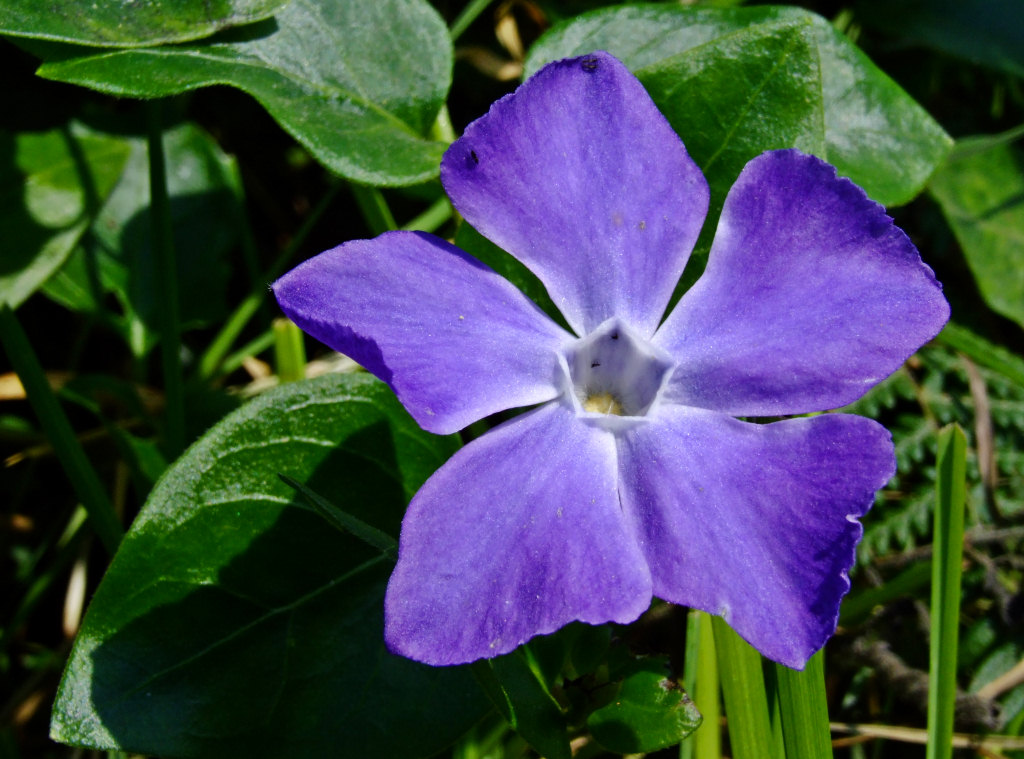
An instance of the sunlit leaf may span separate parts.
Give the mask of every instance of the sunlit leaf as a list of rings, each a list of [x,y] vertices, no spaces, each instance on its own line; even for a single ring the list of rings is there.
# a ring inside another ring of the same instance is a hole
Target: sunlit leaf
[[[184,41],[202,38],[228,27],[265,19],[287,4],[288,0],[217,0],[161,2],[152,0],[54,0],[43,2],[36,0],[1,0],[0,5],[0,34],[56,40],[88,45],[126,47]]]
[[[485,713],[486,703],[466,668],[430,668],[387,653],[382,638],[382,596],[392,562],[371,547],[332,528],[277,475],[285,474],[330,497],[360,520],[395,536],[406,501],[452,451],[454,441],[420,431],[383,384],[363,373],[291,383],[251,401],[208,432],[161,479],[131,529],[94,598],[72,652],[55,708],[51,735],[64,743],[163,756],[313,757],[430,756],[448,745]]]
[[[47,61],[38,71],[43,77],[74,83],[119,96],[160,97],[218,84],[232,85],[253,95],[281,125],[327,167],[344,176],[368,184],[409,184],[436,176],[445,145],[425,137],[447,95],[451,77],[452,51],[447,29],[437,12],[424,0],[294,0],[273,19],[197,43],[120,51],[102,51],[41,44],[28,46]]]

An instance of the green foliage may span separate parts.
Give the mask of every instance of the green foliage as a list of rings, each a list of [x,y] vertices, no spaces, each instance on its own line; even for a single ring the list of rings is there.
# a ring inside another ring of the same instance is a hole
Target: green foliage
[[[992,309],[1024,326],[1024,170],[1024,153],[1008,144],[989,146],[985,140],[958,141],[957,152],[930,181],[929,190],[940,206],[961,247],[983,297]]]
[[[253,95],[274,118],[322,163],[342,176],[368,184],[389,185],[409,184],[436,176],[444,146],[425,137],[447,94],[451,76],[451,43],[441,20],[425,0],[353,0],[341,3],[324,0],[293,0],[273,20],[235,30],[203,42],[109,52],[54,45],[30,46],[47,61],[38,71],[39,76],[89,87],[112,95],[149,98],[173,95],[216,84],[227,84]]]
[[[415,425],[384,385],[365,375],[342,374],[284,386],[255,399],[221,422],[169,469],[139,515],[95,597],[72,654],[55,708],[52,735],[63,742],[159,755],[312,756],[364,755],[429,756],[452,741],[484,713],[478,691],[466,669],[432,669],[386,653],[381,636],[381,601],[390,563],[362,542],[332,530],[277,477],[280,472],[320,493],[332,493],[356,518],[394,536],[407,498],[453,450],[453,440],[429,435]]]
[[[547,61],[603,48],[620,58],[635,72],[680,135],[720,198],[746,161],[767,149],[795,146],[829,160],[879,202],[889,205],[907,202],[916,195],[950,148],[950,139],[922,108],[821,17],[795,8],[761,7],[726,9],[693,9],[667,5],[629,5],[587,13],[556,27],[532,48],[526,70],[532,73]]]
[[[0,197],[0,225],[4,230],[4,252],[0,270],[0,301],[16,308],[64,263],[117,181],[131,150],[123,140],[93,132],[73,123],[44,133],[27,132],[17,135],[0,132],[0,186],[5,188]]]
[[[206,0],[202,2],[179,2],[163,3],[150,0],[108,0],[98,3],[88,0],[60,0],[50,3],[42,3],[35,0],[5,0],[0,15],[0,33],[14,36],[47,39],[97,46],[129,47],[187,41],[205,37],[225,28],[268,18],[287,4],[290,0]]]
[[[45,284],[44,291],[63,306],[107,321],[137,356],[145,355],[156,344],[162,279],[156,268],[151,239],[152,227],[146,141],[140,138],[125,138],[121,144],[130,155],[117,184],[96,215],[89,232],[65,266]],[[226,314],[225,296],[229,277],[228,252],[237,242],[242,216],[242,189],[236,165],[202,129],[188,123],[167,131],[164,140],[169,171],[168,186],[178,280],[189,284],[179,292],[179,314],[184,327],[195,328],[219,321]],[[111,316],[104,302],[108,294],[118,298],[122,313]]]

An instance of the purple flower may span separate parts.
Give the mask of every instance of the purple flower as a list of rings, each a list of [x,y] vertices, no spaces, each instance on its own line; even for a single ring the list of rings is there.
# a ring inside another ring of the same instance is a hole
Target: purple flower
[[[403,523],[398,561],[385,596],[386,639],[392,651],[438,666],[505,654],[534,635],[551,632],[571,621],[628,623],[646,610],[653,596],[723,616],[744,638],[771,659],[799,669],[834,631],[864,513],[896,468],[889,433],[872,420],[835,413],[755,425],[735,417],[774,417],[832,409],[849,403],[892,372],[948,320],[948,304],[911,242],[862,190],[819,159],[790,149],[765,153],[746,164],[725,202],[705,273],[663,321],[664,312],[709,208],[707,183],[639,82],[613,56],[597,53],[550,64],[467,128],[442,159],[441,179],[454,205],[471,225],[529,267],[541,280],[574,333],[565,332],[506,280],[459,249],[429,234],[395,232],[342,245],[304,263],[273,285],[284,312],[311,335],[353,358],[390,385],[418,424],[434,433],[451,433],[500,410],[536,406],[468,444],[430,478],[411,502]]]

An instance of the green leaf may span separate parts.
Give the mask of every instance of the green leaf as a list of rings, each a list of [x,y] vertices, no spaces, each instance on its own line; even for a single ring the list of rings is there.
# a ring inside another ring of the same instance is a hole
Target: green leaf
[[[690,699],[675,682],[667,677],[667,663],[663,659],[647,658],[632,662],[621,683],[618,692],[609,704],[595,711],[588,717],[587,724],[595,740],[611,751],[619,753],[647,753],[676,744],[695,730],[701,723],[701,716]]]
[[[277,475],[282,472],[318,492],[329,494],[360,520],[395,536],[405,502],[455,448],[453,439],[429,435],[418,428],[383,384],[365,374],[337,374],[282,386],[251,401],[210,430],[161,479],[131,529],[92,602],[60,686],[51,729],[56,741],[160,756],[313,757],[425,756],[441,751],[484,714],[486,706],[466,668],[430,668],[387,653],[382,640],[382,600],[391,562],[357,539],[332,530]]]
[[[471,665],[481,687],[511,727],[543,756],[549,759],[570,759],[571,753],[565,716],[560,706],[552,696],[540,675],[531,665],[528,648],[524,646],[508,654],[486,661],[479,661]]]
[[[410,184],[436,176],[445,145],[424,137],[444,102],[451,81],[452,46],[442,18],[423,0],[294,0],[271,21],[231,31],[201,43],[109,52],[35,44],[28,47],[47,61],[38,71],[40,76],[90,87],[113,95],[148,98],[166,96],[217,84],[232,85],[253,95],[279,123],[328,168],[348,178],[374,186]]]
[[[65,261],[88,226],[91,218],[116,183],[130,152],[130,146],[122,140],[93,133],[75,124],[43,133],[24,133],[16,135],[0,132],[0,226],[4,231],[0,261],[0,302],[16,308],[49,278]]]
[[[901,204],[913,198],[950,149],[950,138],[909,96],[823,18],[800,9],[780,7],[693,9],[668,4],[625,6],[595,11],[553,28],[532,49],[525,68],[529,74],[551,60],[603,48],[623,60],[644,83],[659,108],[674,115],[668,117],[700,166],[724,147],[748,159],[765,150],[782,147],[812,148],[884,205]],[[760,90],[761,85],[802,90],[810,100],[801,104]],[[729,83],[721,74],[723,65],[749,78]],[[772,53],[759,48],[763,40],[775,45]],[[801,78],[788,82],[774,80],[782,76]],[[780,46],[788,31],[791,47]],[[781,68],[773,74],[771,64],[773,59]],[[744,118],[715,118],[735,113]],[[779,143],[792,134],[790,145]],[[673,69],[682,80],[673,80]]]
[[[929,186],[930,193],[940,206],[958,241],[983,297],[992,309],[1024,326],[1024,154],[1011,146],[1000,145],[978,152],[969,149],[972,144],[987,138],[959,141],[956,160],[951,160],[936,173]]]
[[[177,2],[163,3],[150,0],[108,0],[98,3],[93,0],[57,0],[53,3],[36,0],[3,0],[0,4],[0,33],[14,36],[55,40],[86,45],[124,47],[187,41],[205,37],[225,28],[269,18],[290,0],[205,0],[201,2]]]
[[[386,533],[354,517],[330,501],[291,477],[281,474],[281,479],[300,494],[304,500],[333,526],[343,532],[349,533],[376,549],[381,553],[393,558],[397,555],[397,540]]]
[[[88,238],[63,269],[48,282],[44,290],[53,299],[74,310],[88,312],[112,322],[136,355],[144,355],[156,344],[162,282],[156,267],[153,249],[147,147],[144,139],[127,140],[132,152],[122,177],[97,215]],[[194,329],[222,320],[226,312],[225,296],[230,274],[227,255],[237,241],[242,212],[242,186],[234,159],[226,155],[209,135],[193,124],[182,124],[164,134],[168,184],[178,281],[187,285],[179,288],[179,312],[183,325]],[[114,293],[122,306],[123,316],[112,317],[103,302],[103,293]]]
[[[901,44],[923,45],[958,56],[974,63],[979,63],[1024,77],[1024,21],[1019,0],[861,0],[857,8],[857,18],[872,26],[880,27],[900,37]]]

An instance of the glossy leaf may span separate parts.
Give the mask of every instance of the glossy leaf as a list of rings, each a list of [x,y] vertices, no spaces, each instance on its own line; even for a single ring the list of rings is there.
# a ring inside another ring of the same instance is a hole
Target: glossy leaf
[[[159,482],[130,531],[95,596],[70,657],[54,711],[52,737],[71,744],[165,756],[327,757],[428,756],[444,748],[484,714],[485,704],[467,669],[426,667],[385,652],[382,634],[382,598],[391,563],[372,547],[330,528],[278,475],[283,473],[336,500],[345,510],[379,530],[396,535],[405,502],[432,471],[453,451],[454,441],[420,431],[383,384],[365,374],[347,374],[288,384],[253,400],[213,428],[180,459]]]
[[[958,142],[958,157],[950,161],[937,172],[929,186],[930,193],[939,204],[961,247],[983,298],[992,309],[1024,326],[1024,154],[1011,146],[1000,145],[976,152],[969,150],[972,140]]]
[[[587,724],[594,738],[607,749],[619,753],[647,753],[678,743],[701,725],[701,716],[691,700],[676,683],[668,678],[666,661],[652,658],[633,661],[619,686],[618,692],[610,703],[595,711],[588,717]]]
[[[46,60],[38,75],[85,86],[118,96],[157,98],[216,84],[232,85],[253,95],[279,123],[327,167],[343,176],[368,184],[406,185],[436,176],[445,145],[424,137],[445,99],[451,79],[452,46],[441,17],[423,0],[294,0],[272,20],[234,30],[202,43],[108,52],[42,44],[30,48]]]
[[[151,2],[147,0],[108,0],[98,3],[93,0],[59,0],[55,2],[40,2],[36,0],[4,0],[0,5],[0,34],[23,37],[49,39],[86,45],[128,47],[184,41],[202,38],[229,27],[269,18],[290,0],[205,0],[201,2]]]
[[[157,341],[160,278],[153,255],[147,152],[145,140],[137,139],[130,141],[132,152],[122,178],[97,216],[88,239],[65,268],[46,285],[47,294],[68,307],[110,319],[137,356],[147,353]],[[195,125],[185,124],[168,131],[163,139],[167,159],[171,217],[178,272],[180,317],[185,327],[201,327],[222,319],[226,311],[225,294],[229,277],[227,254],[237,240],[241,217],[242,189],[235,162],[220,149],[214,140]],[[122,306],[123,316],[112,318],[102,304],[102,293],[114,293]]]
[[[634,5],[594,11],[554,28],[532,48],[526,67],[529,74],[551,60],[604,48],[624,61],[639,77],[708,176],[713,188],[730,185],[732,166],[705,167],[705,163],[727,150],[738,160],[776,147],[804,147],[831,162],[882,204],[903,204],[914,197],[951,147],[946,133],[901,89],[823,18],[800,9],[779,7],[693,9],[672,5]],[[806,103],[769,97],[759,87],[790,87],[810,98]],[[730,82],[722,74],[729,69],[741,78]],[[760,48],[767,41],[772,49]]]
[[[16,308],[50,277],[66,260],[121,174],[131,148],[124,140],[89,132],[75,125],[71,126],[42,133],[23,133],[16,136],[0,132],[0,229],[4,229],[3,254],[0,258],[0,302]]]

